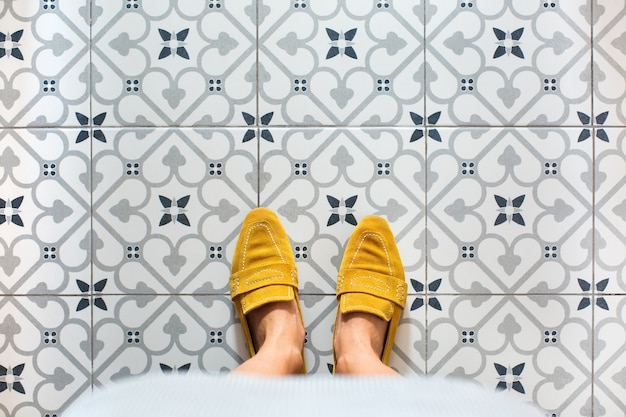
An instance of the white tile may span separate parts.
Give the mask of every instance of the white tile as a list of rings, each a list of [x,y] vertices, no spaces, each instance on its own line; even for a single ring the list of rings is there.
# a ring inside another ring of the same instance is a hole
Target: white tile
[[[91,389],[91,346],[90,332],[91,314],[89,308],[77,312],[75,304],[78,299],[74,297],[44,296],[20,297],[5,296],[0,298],[0,343],[3,347],[0,364],[6,371],[1,380],[6,383],[1,393],[4,410],[9,414],[40,415],[60,414],[75,398]]]
[[[456,129],[438,128],[442,142],[428,140],[429,179],[428,202],[428,221],[429,281],[442,278],[442,292],[485,293],[518,293],[579,292],[578,277],[591,282],[592,195],[591,184],[592,140],[577,142],[579,129]]]
[[[411,125],[409,112],[423,108],[423,36],[420,7],[411,1],[404,0],[368,2],[350,1],[344,2],[286,1],[273,1],[259,23],[260,114],[274,113],[273,125],[331,125],[348,126],[371,125]]]
[[[593,44],[594,62],[594,115],[599,115],[607,111],[606,124],[611,125],[626,125],[626,77],[624,71],[624,64],[626,60],[626,32],[622,29],[626,23],[624,12],[626,5],[624,1],[599,0],[592,3],[594,21],[593,30],[594,40]]]
[[[328,375],[332,373],[334,363],[332,345],[337,302],[334,295],[313,295],[301,294],[300,298],[306,334],[305,339],[305,361],[308,374],[315,374]]]
[[[223,129],[157,129],[151,130],[105,129],[106,143],[99,142],[95,147],[93,160],[94,250],[95,263],[94,280],[110,279],[106,292],[141,293],[150,290],[161,294],[180,293],[227,293],[230,261],[241,223],[248,211],[257,204],[256,179],[256,144],[252,140],[243,144],[244,129],[227,130]]]
[[[626,292],[626,282],[624,275],[626,264],[626,185],[624,181],[626,174],[626,131],[622,129],[609,129],[605,129],[609,142],[600,141],[596,138],[596,167],[595,183],[596,191],[595,195],[596,259],[596,277],[597,281],[608,279],[606,291],[622,293]]]
[[[410,141],[414,129],[290,129],[272,128],[271,132],[273,141],[261,140],[261,175],[260,204],[276,211],[281,219],[294,247],[307,247],[308,257],[298,259],[301,286],[305,292],[334,294],[336,277],[343,253],[343,248],[358,220],[367,215],[376,214],[387,218],[395,236],[406,271],[423,277],[424,259],[423,255],[424,207],[423,174],[424,168],[424,140]]]
[[[623,297],[600,295],[596,300],[603,299],[609,309],[601,308],[596,304],[595,309],[595,350],[594,373],[595,377],[594,384],[594,394],[596,398],[594,410],[597,415],[618,415],[623,412],[626,407],[626,384],[625,380],[626,370],[626,352],[624,348],[626,344],[626,304]]]
[[[404,308],[403,315],[398,327],[390,360],[389,366],[394,369],[402,375],[422,375],[426,373],[427,347],[426,308],[422,307],[417,307],[416,299],[424,299],[423,295],[415,295],[409,294],[407,298],[407,303]],[[409,282],[409,293],[413,291]]]
[[[107,113],[104,126],[185,126],[244,125],[241,111],[256,114],[256,21],[253,3],[216,1],[202,2],[187,0],[178,2],[175,8],[167,2],[132,1],[128,0],[104,1],[100,0],[94,2],[93,45],[92,55],[93,73],[93,115]]]
[[[428,328],[428,374],[470,378],[491,389],[501,389],[515,396],[538,405],[547,412],[562,416],[573,416],[586,415],[582,410],[591,397],[592,319],[591,308],[577,310],[579,296],[455,296],[439,295],[441,311],[427,306]]]
[[[233,369],[243,360],[242,356],[246,351],[240,326],[234,324],[234,308],[228,296],[157,296],[138,295],[134,296],[102,296],[107,309],[94,309],[94,376],[96,385],[107,384],[120,378],[149,373],[199,371],[218,373]]]
[[[90,282],[90,177],[90,142],[74,143],[79,131],[74,129],[64,130],[35,129],[31,130],[5,129],[0,132],[0,197],[2,204],[0,211],[0,268],[3,277],[0,283],[0,294],[79,294],[75,279]]]
[[[97,385],[104,385],[123,377],[148,373],[198,371],[214,373],[223,373],[231,371],[248,358],[247,351],[239,319],[235,317],[234,307],[228,295],[162,296],[135,295],[131,296],[101,296],[106,309],[94,307],[94,374]],[[332,336],[336,310],[335,296],[311,295],[301,295],[301,305],[307,333],[304,350],[308,374],[330,374],[333,365]]]
[[[30,2],[6,4],[0,20],[0,64],[2,68],[2,77],[0,77],[0,127],[47,126],[78,126],[74,112],[89,114],[89,9],[82,0],[67,0],[62,2],[51,0],[42,0],[35,2]]]
[[[556,125],[577,123],[576,111],[589,113],[591,104],[590,71],[590,25],[585,18],[589,13],[584,1],[524,2],[507,3],[503,1],[483,2],[455,2],[437,0],[429,2],[430,18],[426,25],[426,76],[428,87],[426,106],[428,113],[442,111],[441,123],[457,125],[484,125],[497,126]]]

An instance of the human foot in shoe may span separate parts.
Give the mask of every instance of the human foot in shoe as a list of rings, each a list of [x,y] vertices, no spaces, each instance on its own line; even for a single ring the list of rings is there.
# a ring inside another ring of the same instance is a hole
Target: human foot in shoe
[[[337,279],[337,287],[338,307],[333,342],[335,357],[335,373],[359,373],[372,374],[395,373],[387,365],[389,360],[397,327],[406,301],[407,286],[404,276],[404,270],[392,232],[385,220],[377,216],[369,216],[362,219],[353,232],[348,242]]]
[[[305,371],[302,348],[304,340],[304,329],[298,295],[298,283],[296,267],[288,237],[276,215],[270,209],[258,208],[250,212],[243,223],[233,258],[230,280],[231,297],[236,307],[241,322],[251,359],[236,370],[239,371],[278,375]],[[298,350],[299,358],[292,359],[294,348]]]

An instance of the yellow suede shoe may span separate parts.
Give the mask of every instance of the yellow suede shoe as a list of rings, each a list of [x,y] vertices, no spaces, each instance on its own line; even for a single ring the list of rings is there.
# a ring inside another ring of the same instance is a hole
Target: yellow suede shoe
[[[230,281],[230,292],[241,322],[249,353],[251,357],[256,353],[251,334],[246,318],[246,314],[266,304],[274,302],[295,300],[302,320],[302,314],[298,294],[298,279],[295,261],[287,234],[275,213],[267,208],[255,208],[247,215],[242,225],[232,262]],[[301,373],[306,373],[305,364]]]
[[[407,285],[405,281],[404,270],[393,234],[386,220],[377,216],[367,216],[360,220],[349,240],[343,257],[338,276],[337,283],[338,313],[362,312],[373,314],[389,323],[381,357],[382,362],[387,366],[392,349],[396,331],[406,302],[407,294]]]

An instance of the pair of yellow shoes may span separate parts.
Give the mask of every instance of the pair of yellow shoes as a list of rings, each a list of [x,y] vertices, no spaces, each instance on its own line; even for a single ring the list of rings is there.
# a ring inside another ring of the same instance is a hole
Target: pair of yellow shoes
[[[359,221],[348,242],[337,278],[337,296],[341,313],[364,312],[378,316],[389,323],[381,358],[384,364],[388,364],[397,327],[406,301],[407,291],[403,267],[393,235],[386,221],[382,217],[368,216]],[[298,282],[296,264],[287,235],[276,215],[268,208],[256,208],[249,213],[243,223],[233,258],[230,285],[231,296],[240,317],[250,356],[255,354],[250,331],[246,318],[247,314],[255,309],[271,302],[296,300],[302,318],[298,295]]]

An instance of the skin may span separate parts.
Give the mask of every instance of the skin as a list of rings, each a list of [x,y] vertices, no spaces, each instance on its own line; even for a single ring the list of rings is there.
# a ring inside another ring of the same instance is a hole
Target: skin
[[[241,373],[271,376],[278,376],[298,374],[302,368],[302,350],[304,342],[305,332],[300,317],[295,300],[287,302],[278,302],[267,304],[256,309],[247,314],[247,321],[252,333],[252,337],[255,348],[256,354],[236,368],[232,373]]]
[[[279,302],[267,304],[249,313],[247,319],[252,332],[253,341],[257,354],[232,371],[236,374],[240,373],[270,376],[298,375],[302,368],[302,355],[305,333],[297,307],[296,300],[286,302]],[[387,327],[387,322],[375,316],[365,313],[339,313],[335,326],[334,348],[337,374],[368,375],[398,375],[395,371],[383,364],[380,359]]]

